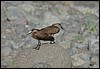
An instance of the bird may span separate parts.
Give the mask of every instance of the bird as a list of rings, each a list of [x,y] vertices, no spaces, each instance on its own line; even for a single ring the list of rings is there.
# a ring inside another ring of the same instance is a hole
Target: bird
[[[31,34],[32,32],[32,35],[31,35],[33,38],[38,40],[38,44],[36,48],[35,46],[35,49],[39,50],[39,49],[41,45],[40,39],[41,40],[46,41],[50,41],[51,44],[52,42],[55,43],[54,41],[55,39],[53,36],[49,35],[46,33],[38,29],[31,29],[33,30],[29,31],[27,35]]]
[[[64,30],[60,23],[55,23],[50,26],[48,26],[44,28],[40,29],[40,31],[47,33],[49,35],[53,35],[59,32],[61,28],[62,29]]]

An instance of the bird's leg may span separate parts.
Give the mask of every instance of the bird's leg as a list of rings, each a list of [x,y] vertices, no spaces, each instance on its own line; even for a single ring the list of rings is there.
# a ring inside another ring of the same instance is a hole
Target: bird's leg
[[[38,45],[41,46],[41,43],[39,39],[38,41]]]
[[[50,44],[54,44],[55,43],[54,39],[53,41],[50,41]],[[54,36],[54,34],[51,34],[49,35]]]
[[[41,45],[40,39],[39,41],[38,39],[38,43],[37,47],[35,47],[36,50],[40,50],[39,49]]]

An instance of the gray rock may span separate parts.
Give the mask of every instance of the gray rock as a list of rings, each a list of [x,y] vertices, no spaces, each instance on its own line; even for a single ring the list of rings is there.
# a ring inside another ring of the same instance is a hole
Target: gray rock
[[[6,9],[7,8],[3,8],[2,10],[1,8],[1,20],[6,20],[7,18],[5,13]]]
[[[10,29],[12,25],[4,20],[1,20],[1,31],[4,30],[3,33],[6,29]]]
[[[83,24],[82,26],[78,28],[78,32],[79,34],[83,34],[85,30],[85,26]]]
[[[22,31],[23,33],[25,29],[23,25],[19,24],[15,29],[15,32],[18,34],[22,33]]]
[[[80,44],[78,43],[74,43],[74,42],[70,44],[70,51],[71,55],[73,55],[81,53],[89,53],[87,47],[88,46],[81,43]]]
[[[99,19],[99,17],[94,14],[88,14],[84,16],[83,19],[84,20],[86,21],[86,24],[92,22],[93,23],[97,23],[97,22]]]
[[[67,30],[68,30],[71,32],[78,32],[79,26],[83,23],[81,23],[78,21],[76,21],[78,20],[74,18],[74,20],[72,16],[70,16],[67,20],[67,24],[68,22],[67,26]],[[70,29],[71,30],[69,30],[69,29]]]
[[[99,21],[96,26],[96,37],[99,38]]]
[[[28,14],[34,15],[35,10],[34,6],[33,6],[30,4],[21,4],[23,5],[19,5],[18,8],[22,9]]]
[[[50,12],[45,12],[44,17],[44,21],[43,19],[44,24],[42,25],[50,25],[54,23],[58,23],[56,22],[61,23],[60,19],[54,15]]]
[[[7,11],[8,4],[4,1],[1,2],[1,13],[2,13],[1,15],[3,15],[1,17],[3,17],[3,18],[1,18],[2,21],[2,19],[5,20],[7,17],[6,17],[6,11]],[[4,19],[3,18],[4,18]]]
[[[60,42],[59,45],[66,49],[70,49],[70,42],[66,41],[62,41],[64,42]]]
[[[80,10],[73,7],[69,7],[68,11],[66,12],[70,15],[77,14],[81,15],[80,14],[82,15],[84,13],[80,12]]]
[[[51,68],[51,66],[49,64],[42,62],[35,64],[31,67],[34,68]]]
[[[6,38],[3,37],[6,37],[1,34],[1,48],[4,44],[5,47],[6,42]]]
[[[72,65],[77,67],[78,66],[83,66],[81,65],[89,66],[90,62],[89,60],[90,56],[89,54],[81,53],[77,54],[76,54],[72,56],[71,55],[72,61]]]
[[[75,54],[78,54],[79,52],[80,51],[76,48],[71,48],[70,51],[71,56]]]
[[[71,42],[71,46],[70,44],[71,48],[74,48],[81,49],[87,46],[81,43],[77,43],[73,42],[72,44]]]
[[[23,42],[18,46],[21,47],[23,49],[35,47],[38,43],[39,42],[35,39],[30,36],[32,35],[27,36],[27,37],[23,39]]]
[[[45,67],[47,66],[42,66],[42,64],[36,65],[35,64],[39,63],[43,62],[44,63],[48,64],[53,68],[60,68],[58,67],[63,68],[70,68],[71,66],[71,64],[69,52],[66,52],[66,50],[59,46],[55,44],[51,45],[52,44],[44,44],[46,45],[42,45],[39,50],[30,49],[29,47],[29,49],[25,49],[19,52],[15,58],[13,58],[12,62],[9,63],[8,68],[10,67],[14,67],[14,68],[18,67],[21,68],[19,67],[24,68],[29,68],[33,66],[34,68],[34,65],[36,66],[35,67]]]
[[[15,6],[19,5],[23,3],[22,1],[13,1],[15,2],[11,1],[6,1],[4,2],[8,5],[6,6]]]
[[[60,28],[60,32],[54,35],[55,39],[55,42],[58,43],[65,41],[65,32],[64,34],[65,31],[61,29]]]
[[[94,54],[98,54],[99,52],[99,42],[98,41],[100,40],[96,39],[91,39],[89,42],[89,48],[91,53]]]
[[[22,9],[16,7],[10,6],[12,7],[8,7],[6,13],[7,17],[11,20],[16,19],[20,17],[22,17],[26,14],[25,13]]]
[[[39,26],[38,22],[31,23],[30,21],[28,31],[32,30],[33,28],[37,28],[38,24]],[[32,22],[33,22],[33,21],[32,20]]]
[[[57,16],[61,19],[63,19],[67,18],[68,14],[67,12],[69,9],[69,7],[64,6],[60,4],[56,4],[54,8],[55,10],[56,8],[57,13],[54,13],[59,15]],[[52,10],[53,10],[53,9],[52,8]]]
[[[91,58],[91,62],[95,64],[92,65],[99,64],[99,57],[98,56],[94,56]]]
[[[22,26],[28,25],[28,19],[27,21],[26,17],[19,17],[19,18],[11,20],[11,22],[9,23],[11,23],[13,27],[15,27],[19,25],[24,25]]]
[[[9,47],[3,47],[5,48],[1,50],[2,55],[6,57],[7,56],[8,56],[12,53],[12,49]]]
[[[99,68],[99,64],[96,64],[92,67],[95,68]]]
[[[19,38],[21,38],[23,40],[27,37],[26,33],[27,34],[25,31],[24,33],[20,33]]]
[[[74,2],[74,5],[77,6],[81,6],[93,8],[98,6],[100,4],[96,1],[86,1],[88,2],[82,1],[81,1]]]
[[[1,62],[1,68],[6,68],[7,66],[7,65],[3,59]]]

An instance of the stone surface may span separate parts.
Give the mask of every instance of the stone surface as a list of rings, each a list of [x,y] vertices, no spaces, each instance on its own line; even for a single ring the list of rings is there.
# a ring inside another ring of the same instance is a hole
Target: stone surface
[[[76,54],[72,56],[71,55],[72,61],[72,65],[75,66],[81,66],[84,65],[82,64],[89,65],[89,60],[88,62],[90,55],[82,53],[78,54]]]
[[[10,55],[12,53],[12,49],[8,47],[3,47],[5,48],[1,50],[1,54],[5,57]]]
[[[69,52],[66,52],[66,50],[58,45],[54,44],[50,45],[51,44],[44,44],[46,45],[42,45],[39,50],[35,50],[31,48],[32,49],[25,49],[19,52],[21,53],[17,54],[17,56],[13,59],[11,63],[9,63],[9,67],[17,67],[21,68],[19,67],[24,68],[22,67],[26,68],[29,67],[29,68],[33,66],[34,67],[36,67],[36,64],[41,63],[47,63],[48,66],[48,63],[51,67],[52,68],[70,68],[71,67],[70,56]],[[39,67],[38,64],[37,67]],[[14,66],[13,64],[14,62]],[[41,65],[40,66],[41,68]]]

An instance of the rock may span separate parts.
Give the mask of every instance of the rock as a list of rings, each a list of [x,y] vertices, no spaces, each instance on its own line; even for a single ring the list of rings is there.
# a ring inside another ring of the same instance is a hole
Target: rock
[[[83,33],[85,30],[85,26],[82,26],[78,28],[78,32],[79,34],[83,34]]]
[[[99,38],[99,21],[96,26],[96,37]]]
[[[38,22],[31,23],[31,22],[27,25],[29,25],[28,31],[32,30],[32,29],[37,27],[39,25]],[[33,22],[33,21],[32,20],[32,22]]]
[[[7,66],[7,65],[3,59],[1,62],[1,68],[6,68]]]
[[[2,36],[2,33],[1,35],[1,47],[4,46],[5,46],[6,42],[6,38],[3,38],[6,36]]]
[[[58,43],[65,41],[65,37],[64,30],[60,29],[60,32],[54,35],[55,39],[55,42]]]
[[[72,65],[76,67],[81,67],[79,66],[83,67],[83,65],[87,66],[88,67],[90,63],[89,59],[90,57],[90,55],[88,54],[82,53],[78,53],[80,54],[76,54],[72,56],[71,55],[72,61]]]
[[[84,40],[83,43],[84,45],[88,45],[88,42],[92,40],[90,39],[95,39],[95,36],[93,35],[87,34],[82,35],[84,36]]]
[[[31,67],[34,68],[51,68],[51,66],[50,65],[46,63],[41,62],[36,64],[35,64]]]
[[[1,54],[5,57],[11,54],[12,53],[12,49],[9,47],[3,47],[5,48],[1,50]]]
[[[80,12],[80,10],[73,7],[70,7],[68,11],[66,12],[70,15],[77,14],[82,14],[82,12]]]
[[[15,26],[15,32],[18,34],[22,33],[23,31],[24,33],[25,27],[24,26],[19,24],[16,28]]]
[[[33,6],[30,4],[24,4],[20,5],[17,7],[22,9],[28,14],[34,15],[35,10],[34,6]]]
[[[60,42],[59,45],[66,49],[70,49],[70,42],[66,41],[62,41],[64,42]]]
[[[13,60],[9,63],[8,68],[10,67],[14,68],[12,67],[17,68],[15,67],[24,68],[22,67],[26,68],[35,67],[35,68],[44,67],[45,68],[46,67],[57,68],[61,67],[59,68],[70,68],[71,66],[71,64],[69,52],[66,52],[66,50],[58,45],[54,44],[50,45],[52,44],[44,44],[46,45],[42,45],[39,50],[35,50],[31,48],[30,50],[30,48],[26,49],[23,50],[19,52],[15,58],[13,58]],[[44,62],[45,64],[46,65],[43,64]]]
[[[77,34],[76,29],[72,26],[75,26],[69,21],[67,21],[63,22],[63,20],[61,24],[64,29],[64,31],[67,31],[65,32],[68,37],[68,35],[72,35],[71,36],[71,37]],[[73,33],[74,33],[74,34],[73,35]],[[69,37],[70,37],[70,36],[69,36]]]
[[[89,64],[92,64],[93,67],[95,64],[99,64],[99,57],[97,56],[93,56],[91,59],[91,63]]]
[[[79,52],[80,51],[76,48],[71,48],[70,50],[71,56],[75,54],[78,54]]]
[[[70,44],[70,51],[71,55],[73,55],[81,53],[89,53],[87,47],[88,46],[80,43],[81,44],[77,43],[73,43],[75,42],[71,43]]]
[[[92,2],[88,1],[89,2],[82,1],[81,1],[74,2],[74,5],[77,6],[81,6],[93,8],[98,6],[100,4],[96,1],[90,1]]]
[[[66,41],[72,41],[74,38],[74,36],[77,36],[77,33],[73,32],[67,32],[65,38]]]
[[[9,28],[10,29],[12,25],[3,20],[1,20],[1,33],[3,29],[4,31],[3,32],[7,29]]]
[[[61,23],[60,19],[54,15],[50,12],[45,12],[44,17],[44,21],[43,19],[44,24],[42,24],[46,26],[47,24],[48,26],[54,23],[58,23],[56,22]]]
[[[93,38],[95,39],[91,39],[90,42],[91,42],[90,46],[91,46],[100,40]]]
[[[5,14],[5,12],[6,8],[2,8],[4,9],[1,9],[1,20],[6,20],[7,18]]]
[[[88,14],[84,16],[83,19],[84,21],[85,19],[85,23],[88,24],[91,22],[93,23],[97,23],[97,22],[99,19],[99,17],[94,14]]]
[[[9,23],[11,23],[13,27],[15,27],[19,25],[23,25],[24,26],[28,24],[28,19],[27,21],[26,17],[20,17],[16,19],[14,19]]]
[[[15,7],[12,6],[7,8],[8,12],[7,10],[6,13],[7,17],[11,20],[16,19],[20,17],[22,17],[26,14],[25,13],[22,9]]]
[[[10,29],[6,29],[6,33],[12,33],[12,30]]]
[[[31,33],[30,35],[24,36],[26,37],[22,39],[22,41],[19,46],[21,47],[22,46],[24,48],[28,48],[36,46],[38,44],[38,40],[35,39],[31,37]],[[42,44],[42,41],[41,42]],[[46,41],[45,40],[45,42],[46,42]]]
[[[56,4],[54,8],[57,10],[57,14],[59,14],[59,18],[63,19],[64,18],[65,19],[68,15],[67,11],[69,10],[69,7],[64,6],[60,4]]]
[[[79,29],[80,23],[76,20],[75,20],[70,16],[67,20],[67,27],[68,33],[70,31],[71,32],[78,32],[78,27]],[[69,30],[69,29],[70,29],[71,30]]]
[[[23,41],[19,46],[23,49],[35,47],[38,43],[38,41],[30,36],[28,36],[24,39],[23,40]],[[41,41],[41,43],[42,43],[42,42]]]
[[[71,48],[80,48],[84,47],[84,45],[77,43],[73,42],[72,44],[71,42]]]
[[[91,53],[94,54],[99,54],[99,42],[98,41],[100,40],[96,39],[91,39],[89,42],[89,48]]]
[[[72,42],[70,44],[70,50],[71,56],[76,55],[74,54],[79,54],[80,53],[79,50],[78,45],[80,44]]]
[[[99,64],[96,64],[92,67],[95,68],[99,68]]]
[[[32,19],[36,21],[36,20],[41,24],[39,25],[43,25],[41,23],[43,22],[44,24],[43,19],[44,21],[44,16],[46,12],[46,11],[39,9],[37,9],[34,14],[35,16],[33,17],[37,19],[35,20],[36,19]],[[39,19],[39,20],[38,21],[38,19]]]
[[[8,5],[6,6],[15,6],[19,5],[23,3],[23,1],[13,1],[15,2],[11,1],[6,1],[4,2]]]
[[[23,4],[18,6],[23,9],[25,10],[23,11],[32,11],[34,14],[35,9],[34,6],[33,6],[29,4]]]

